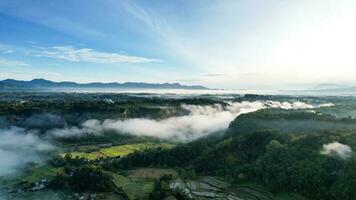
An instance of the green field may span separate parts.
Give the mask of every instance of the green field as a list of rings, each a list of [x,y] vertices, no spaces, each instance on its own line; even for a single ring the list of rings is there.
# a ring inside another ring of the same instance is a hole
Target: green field
[[[153,191],[154,187],[154,180],[158,179],[164,175],[171,175],[176,178],[177,172],[173,169],[151,168],[139,168],[139,169],[127,171],[128,176],[125,176],[117,174],[112,174],[114,184],[118,187],[122,189],[128,196],[130,200],[133,199],[146,199],[149,194]]]
[[[116,186],[120,188],[127,194],[130,200],[139,199],[144,199],[153,191],[154,187],[154,182],[152,181],[135,181],[127,177],[121,175],[115,174],[113,174],[113,181]]]
[[[64,156],[68,154],[74,157],[87,158],[85,159],[94,160],[103,157],[103,158],[110,157],[125,156],[134,152],[138,151],[142,151],[147,149],[158,148],[172,148],[173,146],[172,144],[164,143],[158,143],[160,144],[152,143],[138,143],[134,144],[130,144],[114,146],[110,147],[102,148],[100,150],[89,152],[73,151],[75,152],[65,153],[61,155]]]
[[[42,180],[43,179],[47,179],[55,176],[56,174],[64,172],[62,167],[54,167],[47,165],[43,165],[41,166],[35,167],[30,170],[30,175],[23,178],[22,177],[22,181],[25,181],[31,183],[38,182]]]

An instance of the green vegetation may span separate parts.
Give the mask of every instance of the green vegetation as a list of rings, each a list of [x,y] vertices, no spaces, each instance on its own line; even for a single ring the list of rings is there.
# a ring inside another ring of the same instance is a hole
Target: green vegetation
[[[43,165],[41,166],[37,166],[32,168],[28,173],[29,175],[22,178],[22,181],[27,181],[25,182],[33,183],[38,182],[44,179],[48,179],[52,178],[56,175],[60,173],[63,173],[64,168],[62,167],[54,167],[50,165]]]
[[[239,134],[252,133],[254,132],[268,130],[268,129],[286,133],[301,134],[306,134],[316,132],[339,130],[347,130],[351,131],[356,130],[356,120],[349,118],[336,118],[331,115],[320,112],[314,112],[302,110],[294,110],[272,109],[265,109],[252,113],[244,114],[238,117],[238,119],[230,123],[230,127],[228,131],[227,130],[227,135],[232,134]]]
[[[83,152],[78,152],[78,151],[67,153],[62,154],[62,156],[69,155],[72,157],[87,158],[85,159],[94,160],[100,158],[114,157],[123,156],[133,153],[137,151],[143,151],[145,150],[157,148],[166,149],[172,148],[174,146],[172,144],[164,143],[157,144],[153,143],[140,143],[136,144],[133,144],[121,145],[104,148],[99,149],[98,151],[94,151],[89,153]]]
[[[90,166],[84,165],[85,166],[72,167],[70,170],[70,174],[58,174],[52,181],[51,179],[50,187],[56,189],[67,190],[71,190],[77,192],[93,191],[102,192],[109,192],[114,190],[114,186],[109,175],[104,172],[98,168],[94,166]],[[70,169],[66,169],[67,171]]]
[[[179,177],[176,171],[176,170],[168,168],[138,168],[140,169],[130,170],[128,172],[128,177],[132,178],[133,179],[155,180],[157,180],[164,176],[170,176],[173,178]]]
[[[155,138],[134,136],[110,131],[100,134],[89,134],[78,137],[50,138],[50,143],[57,147],[54,152],[42,156],[51,158],[41,164],[29,164],[23,173],[19,173],[10,178],[1,178],[1,190],[10,191],[9,200],[27,195],[36,198],[36,194],[50,195],[52,191],[58,192],[65,199],[75,199],[94,194],[96,199],[186,199],[190,196],[196,199],[223,199],[282,200],[324,199],[328,200],[353,199],[356,195],[356,158],[354,152],[356,148],[356,100],[351,97],[293,97],[248,95],[244,96],[234,95],[231,102],[264,100],[282,102],[296,99],[306,102],[326,103],[333,102],[336,106],[321,108],[292,110],[274,109],[267,109],[241,115],[231,122],[225,134],[217,134],[186,143],[181,143]],[[57,128],[76,126],[89,119],[102,120],[108,118],[117,119],[136,118],[162,119],[172,116],[186,115],[187,111],[181,108],[181,104],[208,105],[219,103],[226,106],[226,101],[213,96],[206,95],[193,98],[166,98],[135,96],[127,94],[54,94],[21,94],[0,96],[1,105],[0,112],[0,126],[14,125],[31,131],[41,139],[48,139],[47,130]],[[324,145],[335,143],[349,151],[347,155],[333,151],[326,154]],[[36,113],[52,113],[39,123],[28,120]],[[44,121],[57,116],[56,123],[40,124]],[[115,103],[109,103],[104,99],[111,99]]]
[[[139,199],[143,199],[147,198],[149,194],[153,191],[154,183],[153,181],[135,181],[127,177],[120,175],[114,174],[113,177],[113,181],[116,186],[116,187],[121,188],[128,196],[130,200]]]
[[[220,100],[216,100],[212,98],[199,97],[195,98],[168,98],[148,97],[144,94],[139,95],[121,94],[108,93],[106,94],[95,93],[91,94],[79,93],[27,93],[0,93],[0,100],[1,104],[0,111],[0,116],[14,116],[18,117],[18,121],[11,121],[12,125],[16,125],[21,119],[25,119],[36,113],[51,113],[60,115],[68,125],[78,125],[89,119],[100,119],[98,120],[109,119],[140,118],[140,117],[156,119],[161,119],[173,116],[181,115],[187,112],[180,107],[182,104],[203,105],[212,105],[216,103],[224,103]],[[50,129],[53,126],[44,126],[40,128]],[[64,123],[59,123],[58,127],[64,126]],[[107,103],[108,98],[114,103]]]
[[[248,182],[255,182],[264,185],[271,191],[275,193],[286,192],[296,192],[313,199],[350,199],[356,195],[352,188],[356,188],[356,160],[354,155],[344,158],[336,154],[326,155],[322,153],[324,144],[332,143],[336,141],[355,149],[355,132],[350,132],[349,124],[356,123],[352,120],[340,120],[329,116],[325,118],[321,116],[315,118],[307,112],[309,119],[325,120],[331,123],[337,123],[341,126],[335,126],[326,130],[309,129],[307,125],[302,132],[295,132],[288,129],[280,130],[259,130],[269,124],[268,120],[263,125],[251,123],[251,129],[257,130],[242,132],[236,124],[241,124],[239,116],[230,126],[228,133],[225,137],[212,139],[201,139],[184,145],[180,145],[175,148],[166,150],[153,150],[131,154],[116,163],[119,168],[128,168],[140,166],[179,167],[204,175],[218,176],[237,184]],[[294,117],[292,112],[285,117],[285,111],[272,110],[263,112],[262,116],[260,112],[243,115],[241,119],[246,123],[250,116],[252,120],[259,119],[278,119],[287,123],[291,121],[304,118],[304,114],[298,111]],[[246,129],[251,130],[246,125]]]
[[[275,197],[276,200],[307,200],[306,198],[300,195],[293,193],[279,193],[281,194],[276,194]]]

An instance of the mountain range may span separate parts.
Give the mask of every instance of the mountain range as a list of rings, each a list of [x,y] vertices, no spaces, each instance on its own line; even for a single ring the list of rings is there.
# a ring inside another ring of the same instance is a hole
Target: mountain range
[[[44,79],[35,79],[28,81],[17,80],[12,79],[8,79],[0,81],[0,90],[4,91],[19,91],[32,90],[51,91],[57,89],[63,90],[70,89],[112,89],[180,89],[201,90],[205,90],[210,89],[204,86],[194,85],[189,86],[187,85],[183,85],[179,83],[152,83],[130,82],[120,83],[116,82],[106,83],[99,82],[85,83],[80,83],[64,81],[60,82],[56,82]]]
[[[328,84],[321,84],[309,89],[308,91],[316,92],[337,93],[355,93],[356,91],[356,87],[355,85],[337,84],[332,84],[326,83]]]

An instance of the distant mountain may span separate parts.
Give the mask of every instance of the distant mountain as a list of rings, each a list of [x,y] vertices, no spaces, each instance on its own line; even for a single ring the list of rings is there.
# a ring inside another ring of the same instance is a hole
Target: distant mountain
[[[350,86],[348,87],[337,88],[333,88],[327,89],[319,90],[317,91],[324,92],[343,92],[352,93],[356,93],[356,86]]]
[[[190,86],[184,85],[177,83],[161,83],[163,84],[155,83],[128,82],[123,83],[119,83],[115,82],[107,83],[95,82],[82,84],[74,82],[56,82],[44,79],[34,79],[30,81],[24,81],[11,79],[8,79],[0,81],[0,90],[5,91],[14,91],[18,90],[22,91],[27,90],[42,90],[47,91],[47,90],[51,91],[55,89],[64,89],[62,90],[69,89],[182,89],[201,90],[205,90],[210,89],[204,86],[194,85]]]
[[[320,84],[308,90],[309,91],[321,92],[328,93],[356,93],[356,86],[352,85],[338,84]]]
[[[310,89],[313,90],[327,90],[331,89],[346,88],[347,88],[351,86],[344,84],[338,84],[329,83],[325,83],[317,85]]]

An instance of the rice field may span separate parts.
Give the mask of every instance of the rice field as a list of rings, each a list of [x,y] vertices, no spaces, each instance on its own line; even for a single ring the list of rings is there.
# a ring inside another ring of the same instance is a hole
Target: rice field
[[[96,151],[88,152],[76,151],[62,154],[62,156],[64,156],[68,154],[72,156],[73,157],[85,158],[90,160],[94,160],[99,158],[101,157],[105,158],[110,157],[125,156],[129,154],[133,153],[137,151],[142,151],[147,149],[158,148],[172,148],[173,146],[172,144],[164,143],[158,143],[160,144],[152,143],[138,143],[134,144],[129,144],[114,146],[102,148]]]

